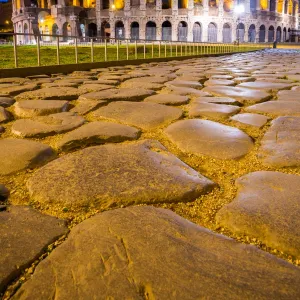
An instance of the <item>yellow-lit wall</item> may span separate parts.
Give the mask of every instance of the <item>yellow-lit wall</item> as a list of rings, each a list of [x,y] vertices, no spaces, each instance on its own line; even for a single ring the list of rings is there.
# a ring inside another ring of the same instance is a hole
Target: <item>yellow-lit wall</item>
[[[260,0],[260,5],[262,10],[266,10],[268,7],[268,0]]]
[[[194,0],[194,3],[197,4],[202,4],[202,0]]]
[[[233,0],[224,0],[224,10],[227,11],[231,11],[233,8]]]
[[[16,8],[19,9],[21,8],[21,0],[17,0],[16,3]]]
[[[124,8],[124,0],[116,0],[114,1],[115,7],[118,11],[119,10]]]
[[[49,15],[47,16],[43,19],[45,21],[41,22],[40,23],[40,19],[38,25],[43,31],[44,33],[45,31],[46,26],[48,26],[49,32],[49,34],[52,34],[52,27],[54,23],[54,20],[52,16]]]
[[[288,14],[292,15],[293,8],[293,4],[292,0],[290,0],[288,6]]]
[[[94,8],[95,6],[95,0],[84,0],[83,4],[84,8]]]
[[[283,9],[283,0],[279,0],[278,3],[277,7],[277,11],[278,13],[282,13]]]

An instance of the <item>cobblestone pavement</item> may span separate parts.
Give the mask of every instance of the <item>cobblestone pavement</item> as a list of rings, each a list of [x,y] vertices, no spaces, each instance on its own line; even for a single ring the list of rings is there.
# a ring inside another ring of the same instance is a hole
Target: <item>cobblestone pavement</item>
[[[60,74],[0,79],[0,291],[4,299],[174,299],[197,299],[201,298],[228,299],[300,299],[300,51],[267,50],[258,52],[121,67]]]

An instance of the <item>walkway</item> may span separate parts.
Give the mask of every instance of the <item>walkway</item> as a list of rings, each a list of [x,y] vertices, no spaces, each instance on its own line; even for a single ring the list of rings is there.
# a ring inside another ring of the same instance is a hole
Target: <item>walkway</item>
[[[13,299],[195,299],[203,298],[224,299],[260,298],[265,299],[300,299],[300,97],[300,51],[271,49],[264,51],[163,63],[151,63],[138,66],[113,67],[72,73],[35,76],[28,78],[12,78],[0,79],[0,291],[6,300],[17,291]]]

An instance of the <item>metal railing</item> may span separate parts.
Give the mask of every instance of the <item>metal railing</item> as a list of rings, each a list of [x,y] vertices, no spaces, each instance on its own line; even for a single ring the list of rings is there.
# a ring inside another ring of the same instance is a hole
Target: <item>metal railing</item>
[[[0,44],[0,68],[13,68],[35,66],[39,66],[54,65],[89,62],[98,62],[160,58],[218,54],[225,54],[258,50],[272,47],[269,43],[258,44],[254,43],[218,43],[177,41],[121,39],[105,37],[85,37],[54,35],[34,34],[8,33],[5,34],[8,44]]]

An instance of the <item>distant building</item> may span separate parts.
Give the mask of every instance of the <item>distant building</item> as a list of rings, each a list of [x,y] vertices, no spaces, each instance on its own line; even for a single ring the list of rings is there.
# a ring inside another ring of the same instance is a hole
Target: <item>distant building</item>
[[[271,42],[275,40],[284,42],[289,40],[291,30],[298,27],[298,0],[219,0],[13,0],[13,12],[12,19],[14,24],[15,32],[21,33],[48,34],[54,35],[58,34],[66,36],[65,41],[68,36],[89,37],[102,37],[139,39],[208,42],[224,42],[229,43],[238,39],[241,42]],[[244,10],[238,16],[235,7],[243,5]],[[22,42],[31,41],[25,36]]]

